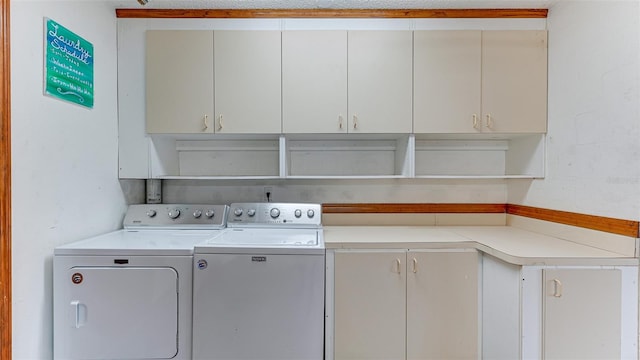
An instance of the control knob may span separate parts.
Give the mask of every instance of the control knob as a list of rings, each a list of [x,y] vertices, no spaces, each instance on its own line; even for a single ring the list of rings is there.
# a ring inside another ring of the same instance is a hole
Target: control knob
[[[302,215],[302,211],[300,209],[296,209],[294,212],[294,214],[296,218],[300,218]]]
[[[241,216],[243,213],[243,209],[241,208],[237,208],[234,210],[234,214],[237,216]]]
[[[179,217],[181,213],[179,209],[172,209],[174,210],[170,210],[168,214],[169,218],[174,219],[178,218]]]
[[[152,218],[156,216],[156,210],[150,209],[152,210],[148,210],[146,214],[148,217]]]
[[[307,215],[309,218],[313,218],[315,214],[315,213],[313,209],[309,209],[308,211],[307,209]]]
[[[255,215],[256,211],[255,209],[249,209],[247,210],[247,214],[249,217],[253,217]]]
[[[215,214],[214,211],[215,210],[210,209],[205,212],[205,216],[208,218],[213,218]]]
[[[202,210],[198,209],[193,212],[193,217],[196,218],[200,218],[202,214]]]
[[[270,211],[270,215],[273,219],[278,218],[280,214],[280,210],[277,208],[272,208]]]

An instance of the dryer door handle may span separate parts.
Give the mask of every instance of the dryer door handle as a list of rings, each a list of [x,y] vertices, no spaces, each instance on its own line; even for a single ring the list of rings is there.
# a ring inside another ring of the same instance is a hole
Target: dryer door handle
[[[72,306],[71,313],[71,323],[74,324],[75,328],[80,328],[86,324],[87,314],[87,309],[86,305],[77,300],[75,300],[70,302],[71,308]]]

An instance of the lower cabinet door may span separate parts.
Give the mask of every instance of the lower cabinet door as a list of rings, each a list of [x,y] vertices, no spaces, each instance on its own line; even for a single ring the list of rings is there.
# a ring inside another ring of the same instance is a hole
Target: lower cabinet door
[[[383,359],[388,360],[405,359],[406,303],[406,269],[405,265],[406,251],[355,251],[335,252],[335,345],[334,356],[335,360],[360,359]]]
[[[479,359],[479,291],[478,287],[479,265],[479,253],[474,250],[431,250],[427,251],[408,251],[407,256],[407,359]]]
[[[554,359],[619,359],[621,355],[621,271],[614,269],[544,269],[543,274],[544,297],[543,306],[543,358],[547,360]]]

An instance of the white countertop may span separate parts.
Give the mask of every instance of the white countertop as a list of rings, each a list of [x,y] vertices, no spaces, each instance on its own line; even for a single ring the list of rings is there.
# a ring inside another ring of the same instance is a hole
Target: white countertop
[[[638,258],[631,257],[605,250],[509,226],[457,226],[453,227],[417,226],[324,226],[325,247],[329,249],[430,249],[457,248],[474,248],[512,264],[521,265],[565,265],[586,266],[638,265]]]

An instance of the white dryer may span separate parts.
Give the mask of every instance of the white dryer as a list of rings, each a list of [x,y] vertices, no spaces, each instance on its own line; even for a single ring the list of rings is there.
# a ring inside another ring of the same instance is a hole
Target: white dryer
[[[322,360],[324,347],[324,301],[325,251],[321,221],[321,206],[316,204],[254,203],[232,203],[227,223],[228,228],[222,235],[195,247],[194,254],[194,293],[193,360]]]
[[[157,205],[130,205],[124,220],[124,229],[59,247],[54,252],[54,359],[191,359],[192,305],[192,267],[194,246],[219,236],[225,226],[227,207],[223,205]]]

